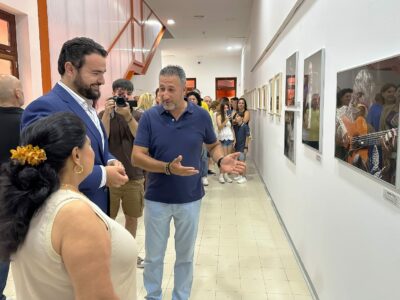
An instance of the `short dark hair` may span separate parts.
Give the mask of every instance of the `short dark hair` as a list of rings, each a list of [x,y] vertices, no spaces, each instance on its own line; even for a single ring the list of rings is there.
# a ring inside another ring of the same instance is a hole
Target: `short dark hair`
[[[341,106],[341,99],[345,94],[349,93],[353,93],[353,90],[349,88],[344,88],[346,89],[341,89],[337,94],[337,107]]]
[[[244,118],[244,112],[237,112],[236,114],[235,112],[234,118],[236,118],[236,116],[240,116],[240,117]]]
[[[107,58],[107,51],[99,44],[93,40],[89,38],[83,37],[77,37],[70,40],[66,41],[63,45],[59,55],[58,64],[58,71],[61,76],[65,74],[65,63],[70,62],[79,70],[84,64],[85,60],[85,56],[95,53]]]
[[[231,101],[237,101],[240,99],[237,97],[233,97],[232,96]]]
[[[198,107],[199,106],[203,105],[202,104],[202,99],[198,93],[193,91],[192,91],[186,94],[187,99],[190,96],[195,96],[195,97],[197,100]]]
[[[126,90],[128,91],[126,92],[132,92],[134,89],[133,83],[129,80],[121,78],[116,80],[112,83],[112,90],[114,91],[118,89],[119,88]]]
[[[186,75],[182,67],[175,65],[168,65],[161,70],[159,76],[176,76],[179,78],[182,85],[183,86],[187,85],[186,84]]]
[[[159,89],[158,87],[155,91],[155,96],[157,97],[159,90]]]
[[[10,160],[1,165],[0,178],[0,261],[8,261],[10,257],[24,241],[28,232],[31,220],[44,204],[49,196],[60,187],[59,174],[75,147],[82,148],[86,141],[86,127],[82,120],[74,114],[69,112],[58,112],[47,117],[40,119],[23,130],[21,134],[21,145],[30,145],[37,146],[45,151],[47,159],[35,167],[28,164],[22,164],[16,160]]]

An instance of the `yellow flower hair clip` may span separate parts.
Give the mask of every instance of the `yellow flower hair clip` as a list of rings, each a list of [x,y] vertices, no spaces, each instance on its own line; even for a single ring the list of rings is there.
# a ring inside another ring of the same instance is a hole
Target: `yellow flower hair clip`
[[[19,161],[20,164],[25,165],[25,162],[26,163],[32,166],[36,166],[38,165],[47,159],[45,151],[37,146],[33,147],[30,143],[29,145],[23,146],[19,146],[15,149],[11,149],[10,151],[12,155],[11,154],[11,159],[15,159]]]

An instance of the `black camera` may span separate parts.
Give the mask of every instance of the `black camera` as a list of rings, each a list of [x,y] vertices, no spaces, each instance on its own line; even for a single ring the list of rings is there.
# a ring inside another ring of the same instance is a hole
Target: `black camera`
[[[135,100],[130,100],[132,101],[127,101],[131,109],[133,109],[137,107],[137,101]]]
[[[113,99],[115,102],[117,107],[126,107],[127,105],[127,99],[126,101],[125,97],[118,96],[114,96]]]

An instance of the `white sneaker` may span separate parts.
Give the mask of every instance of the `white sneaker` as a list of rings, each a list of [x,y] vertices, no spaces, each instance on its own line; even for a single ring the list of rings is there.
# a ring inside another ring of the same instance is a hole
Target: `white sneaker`
[[[223,184],[224,183],[225,183],[224,177],[223,174],[220,174],[219,178],[219,182]]]
[[[242,176],[240,175],[238,175],[234,177],[233,180],[235,181],[239,180]]]
[[[139,256],[137,258],[137,268],[144,269],[144,259]]]
[[[207,177],[202,177],[202,182],[203,186],[208,186],[209,184]]]
[[[231,183],[232,183],[232,179],[229,177],[227,173],[226,172],[223,176],[226,182]]]
[[[246,177],[242,176],[241,177],[238,181],[237,179],[237,183],[239,184],[246,183],[247,181]]]

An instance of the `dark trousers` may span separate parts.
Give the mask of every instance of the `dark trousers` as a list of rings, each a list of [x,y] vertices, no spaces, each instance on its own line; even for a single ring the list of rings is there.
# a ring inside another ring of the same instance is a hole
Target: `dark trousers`
[[[6,298],[3,292],[5,288],[7,281],[8,274],[9,270],[9,262],[0,262],[0,300],[5,300]]]

